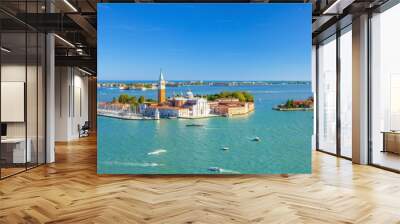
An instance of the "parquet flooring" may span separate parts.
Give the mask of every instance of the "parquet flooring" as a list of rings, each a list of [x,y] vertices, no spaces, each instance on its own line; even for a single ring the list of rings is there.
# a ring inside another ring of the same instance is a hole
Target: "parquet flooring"
[[[96,175],[96,137],[90,137],[75,142],[56,145],[56,163],[39,167],[24,173],[0,181],[0,223],[172,223],[297,223],[400,223],[400,175],[368,166],[354,165],[349,161],[318,152],[313,152],[313,175],[275,175],[253,176],[249,175],[221,176],[190,176],[170,175],[166,176],[110,175]]]

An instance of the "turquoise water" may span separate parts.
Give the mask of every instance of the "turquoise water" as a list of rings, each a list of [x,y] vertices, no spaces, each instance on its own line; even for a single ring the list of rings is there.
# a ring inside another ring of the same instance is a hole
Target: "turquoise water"
[[[144,121],[122,120],[98,116],[98,173],[103,174],[217,174],[207,169],[211,167],[218,167],[222,169],[219,173],[262,174],[291,173],[311,173],[311,140],[313,120],[313,113],[301,111],[297,112],[283,112],[271,110],[273,106],[285,102],[288,98],[297,99],[305,99],[312,95],[310,85],[271,85],[269,86],[256,86],[222,87],[199,86],[167,88],[167,94],[186,92],[190,89],[195,94],[206,94],[215,93],[225,90],[230,91],[241,90],[248,91],[255,96],[255,111],[249,115],[230,118],[223,117],[192,120],[176,119],[153,121]],[[132,90],[122,91],[118,89],[98,88],[98,101],[108,101],[122,93],[139,96],[144,95],[156,99],[156,91],[142,91]],[[186,124],[203,124],[203,127],[187,127]],[[259,136],[262,141],[258,142],[251,141],[255,136]],[[229,147],[228,151],[221,150],[222,147]]]

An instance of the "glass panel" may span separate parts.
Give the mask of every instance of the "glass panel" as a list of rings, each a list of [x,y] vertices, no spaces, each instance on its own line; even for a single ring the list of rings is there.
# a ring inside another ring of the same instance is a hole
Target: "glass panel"
[[[316,62],[317,56],[317,48],[314,44],[312,47],[312,66],[311,64],[312,72],[312,82],[311,80],[312,86],[313,98],[316,99],[316,92],[317,94],[316,84],[317,76],[316,78],[317,72],[317,60]],[[316,140],[317,132],[317,119],[315,119],[317,116],[317,110],[314,109],[313,112],[313,126],[312,145],[312,149],[315,150],[317,149],[316,145],[317,139]],[[316,108],[315,106],[316,102],[314,100],[314,108]]]
[[[37,89],[38,81],[38,66],[37,68],[38,59],[37,55],[38,51],[37,47],[38,43],[38,37],[36,32],[30,32],[26,34],[28,39],[27,44],[27,81],[27,109],[26,107],[27,113],[27,149],[31,151],[31,153],[27,154],[31,157],[28,160],[28,168],[33,167],[37,165],[37,161],[38,153],[37,155],[38,145],[37,139],[38,125],[38,107],[37,109],[38,99],[37,101],[38,95]]]
[[[350,27],[343,31],[340,40],[340,70],[341,68],[340,77],[340,110],[341,132],[341,155],[347,157],[352,158],[352,34],[351,27]]]
[[[400,65],[398,55],[400,51],[400,32],[398,32],[398,21],[400,21],[400,3],[392,8],[380,14],[375,15],[372,19],[372,57],[371,98],[371,119],[372,123],[371,127],[372,141],[372,163],[393,169],[400,170],[400,100]]]
[[[38,35],[36,31],[27,29],[27,92],[26,96],[27,106],[27,150],[31,150],[30,157],[32,157],[28,160],[27,167],[29,168],[37,166],[38,154],[38,141],[37,137],[38,129],[38,110],[37,106],[38,102],[38,42]],[[31,2],[27,2],[26,13],[37,13],[39,10],[38,1],[33,1]],[[38,22],[33,20],[35,19],[31,19],[33,23]]]
[[[38,36],[39,40],[38,41],[38,78],[38,163],[41,164],[45,163],[45,86],[45,61],[46,57],[45,50],[45,35],[40,33]]]
[[[1,155],[2,177],[8,176],[25,170],[26,161],[30,159],[30,151],[26,149],[26,130],[25,107],[26,75],[26,34],[21,32],[22,33],[1,33],[1,42],[2,48],[8,50],[1,50],[1,118],[2,126]]]
[[[1,103],[2,141],[0,145],[0,177],[2,178],[16,173],[45,162],[45,71],[44,67],[45,63],[45,35],[29,28],[21,22],[10,17],[0,11],[1,48],[1,56],[0,60],[1,70]],[[45,0],[38,1],[1,1],[0,6],[10,12],[15,14],[30,13],[41,13],[45,12]]]
[[[336,37],[333,36],[319,46],[318,51],[318,146],[320,150],[326,151],[332,153],[336,153]]]

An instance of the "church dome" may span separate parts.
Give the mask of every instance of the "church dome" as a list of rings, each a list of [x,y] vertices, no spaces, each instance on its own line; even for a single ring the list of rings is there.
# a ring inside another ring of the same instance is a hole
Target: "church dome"
[[[187,97],[189,98],[193,98],[194,97],[193,92],[189,90],[190,91],[186,92]]]

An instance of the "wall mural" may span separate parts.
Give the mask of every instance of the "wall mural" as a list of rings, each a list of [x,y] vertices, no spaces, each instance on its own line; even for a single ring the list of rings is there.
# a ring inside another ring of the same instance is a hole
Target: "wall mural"
[[[103,3],[98,5],[98,144],[98,174],[256,174],[311,173],[311,137],[313,129],[313,95],[311,88],[311,4],[115,4]]]

